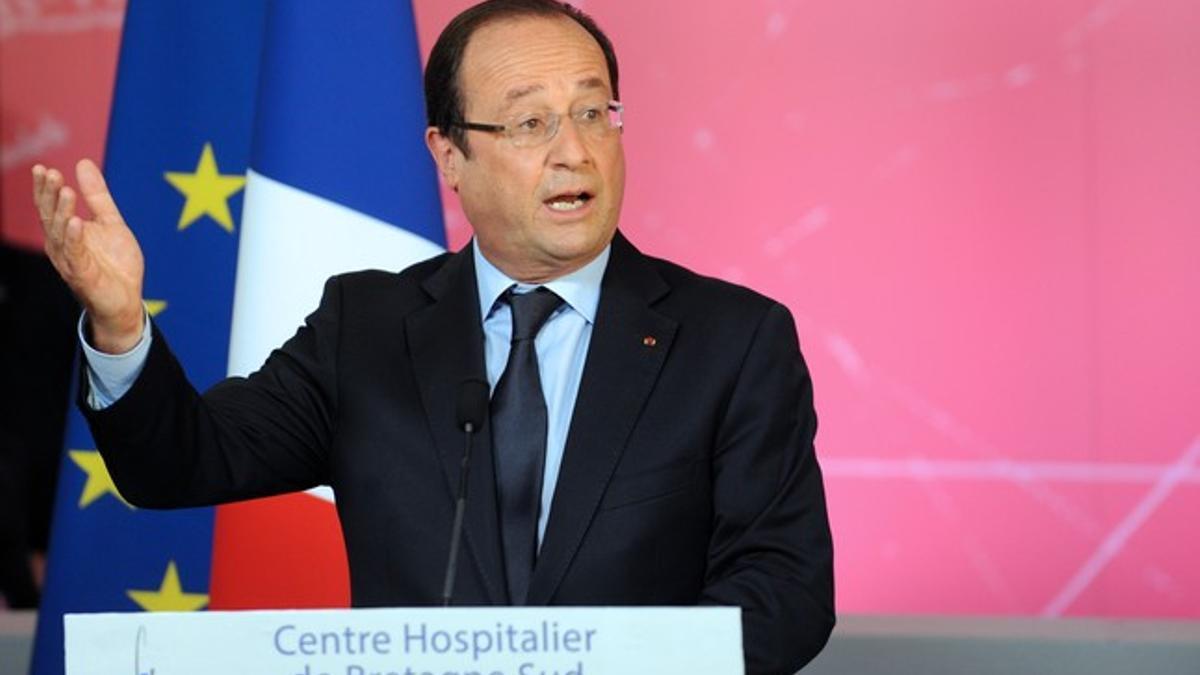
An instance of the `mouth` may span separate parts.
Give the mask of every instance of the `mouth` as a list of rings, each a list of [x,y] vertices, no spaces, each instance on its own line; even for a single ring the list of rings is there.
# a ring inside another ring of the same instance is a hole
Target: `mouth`
[[[585,191],[568,191],[556,195],[548,199],[544,200],[544,204],[552,211],[560,213],[570,213],[584,209],[594,197],[592,193]]]

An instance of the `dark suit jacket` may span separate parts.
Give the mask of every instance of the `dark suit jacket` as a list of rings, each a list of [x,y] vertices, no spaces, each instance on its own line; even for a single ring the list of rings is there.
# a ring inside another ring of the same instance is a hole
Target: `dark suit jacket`
[[[743,288],[694,274],[676,265],[642,255],[618,233],[606,271],[591,342],[546,532],[529,591],[529,604],[594,605],[737,605],[743,607],[744,641],[749,672],[791,673],[821,650],[834,623],[831,546],[822,483],[812,444],[816,426],[809,375],[798,348],[793,321],[785,307]],[[439,601],[463,439],[454,422],[458,384],[484,374],[483,341],[472,255],[468,248],[417,264],[400,273],[364,272],[333,277],[308,322],[251,377],[226,380],[201,396],[189,384],[156,328],[148,363],[130,392],[104,411],[83,408],[115,483],[131,503],[152,507],[178,507],[249,498],[328,484],[335,490],[350,566],[354,606],[433,605]],[[458,569],[456,604],[507,603],[497,522],[492,456],[485,426],[472,457],[463,562]]]

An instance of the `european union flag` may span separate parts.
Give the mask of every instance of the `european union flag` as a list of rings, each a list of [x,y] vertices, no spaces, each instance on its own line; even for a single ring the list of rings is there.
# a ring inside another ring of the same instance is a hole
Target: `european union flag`
[[[266,10],[266,0],[206,0],[202,2],[130,1],[127,8],[104,169],[114,197],[142,246],[146,262],[145,294],[149,308],[196,386],[202,390],[223,377],[226,371],[243,189],[249,158]],[[46,585],[38,621],[32,673],[63,673],[63,613],[84,611],[197,610],[207,607],[213,523],[212,509],[160,512],[135,509],[124,502],[111,482],[81,416],[76,412],[69,421],[50,546]]]

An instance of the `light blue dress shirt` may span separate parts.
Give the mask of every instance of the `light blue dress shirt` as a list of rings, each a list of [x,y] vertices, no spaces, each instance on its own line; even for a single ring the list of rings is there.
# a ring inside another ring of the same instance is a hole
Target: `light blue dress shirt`
[[[546,400],[548,425],[541,505],[538,522],[539,546],[544,535],[590,341],[600,297],[601,283],[612,248],[607,246],[594,260],[574,272],[541,285],[556,293],[564,301],[543,325],[535,340],[541,385]],[[487,379],[493,392],[507,363],[511,342],[512,323],[510,305],[499,300],[507,289],[515,287],[517,293],[530,292],[539,286],[518,282],[506,276],[483,256],[476,245],[473,250],[484,342]],[[82,316],[77,329],[88,366],[87,375],[90,386],[88,404],[95,409],[102,409],[112,404],[130,389],[143,368],[149,352],[152,337],[148,318],[141,340],[131,351],[120,355],[108,355],[94,349],[84,340]]]
[[[540,380],[547,407],[547,431],[546,452],[538,526],[539,545],[543,538],[558,476],[599,302],[601,282],[610,254],[610,247],[606,247],[594,260],[574,272],[541,285],[557,294],[564,301],[543,325],[535,340]],[[539,286],[520,283],[506,276],[482,255],[478,246],[473,246],[485,346],[485,360],[489,385],[493,391],[506,365],[511,345],[512,325],[511,309],[508,303],[498,301],[504,292],[515,286],[517,293],[532,291]]]
[[[131,350],[122,354],[114,355],[101,352],[93,348],[85,338],[84,329],[86,314],[81,314],[78,324],[77,331],[87,364],[87,376],[89,384],[88,405],[95,410],[100,410],[108,407],[126,393],[133,385],[143,368],[149,353],[152,335],[149,317],[147,312],[141,339]]]

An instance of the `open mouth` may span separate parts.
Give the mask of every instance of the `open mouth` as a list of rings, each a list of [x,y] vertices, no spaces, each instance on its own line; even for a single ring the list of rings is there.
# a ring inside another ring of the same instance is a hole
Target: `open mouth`
[[[548,199],[543,202],[552,210],[558,212],[569,212],[581,209],[588,204],[593,197],[591,193],[584,191],[570,192],[560,194]]]

